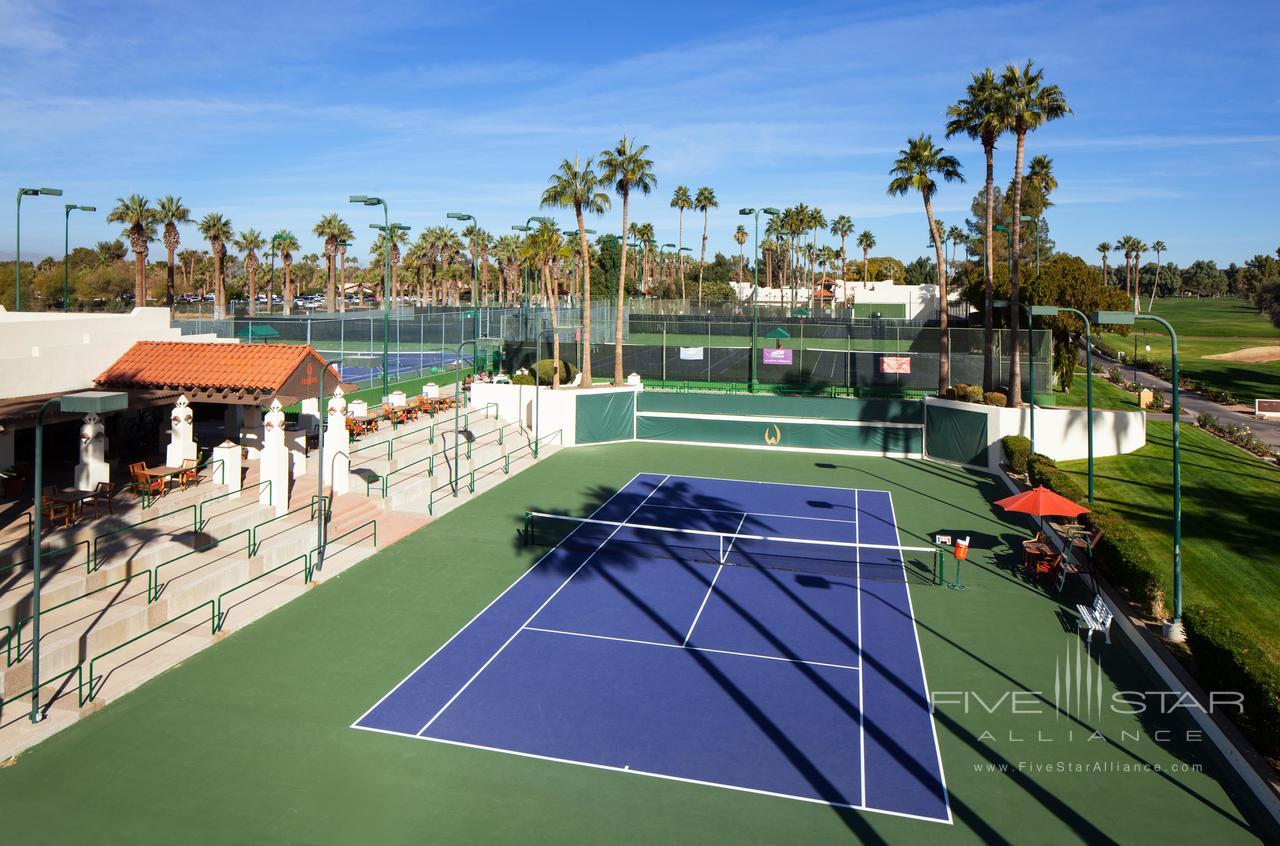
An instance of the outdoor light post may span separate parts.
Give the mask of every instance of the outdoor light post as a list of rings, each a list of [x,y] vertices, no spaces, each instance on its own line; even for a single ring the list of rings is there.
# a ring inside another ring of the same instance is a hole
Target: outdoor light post
[[[526,310],[531,306],[531,290],[529,268],[525,265],[522,269],[522,340],[525,336],[525,328],[527,319]],[[512,230],[527,234],[533,231],[532,222],[553,223],[552,219],[545,216],[530,216],[523,226],[512,225]]]
[[[1083,321],[1086,344],[1086,388],[1088,459],[1088,500],[1091,505],[1094,501],[1094,443],[1093,420],[1091,327],[1089,317],[1077,308],[1047,305],[1043,306],[1030,306],[1031,315],[1054,316],[1063,312],[1077,315]]]
[[[534,459],[538,459],[540,446],[539,440],[540,434],[540,376],[537,364],[540,359],[542,335],[553,334],[559,331],[555,327],[538,331],[536,342],[535,361],[533,369],[535,384],[535,417],[534,436],[532,451]],[[552,365],[558,370],[560,361],[556,360]]]
[[[349,202],[371,206],[381,205],[384,211],[384,225],[370,224],[370,228],[379,229],[385,234],[383,312],[382,394],[385,402],[389,394],[389,356],[388,352],[391,275],[391,249],[392,225],[389,219],[389,208],[382,198],[364,195],[349,195]],[[409,227],[402,227],[405,232]]]
[[[762,212],[772,217],[780,213],[777,208],[767,207],[761,209],[749,208],[740,208],[739,215],[754,216],[754,248],[752,307],[752,328],[751,359],[749,371],[749,392],[754,393],[758,391],[759,385],[758,375],[757,344],[759,321],[758,296],[759,256],[759,217]]]
[[[19,188],[17,192],[16,225],[15,283],[15,311],[21,311],[21,259],[20,222],[21,204],[23,196],[61,196],[64,192],[60,189],[45,187],[41,188]]]
[[[480,334],[480,319],[478,293],[478,277],[479,263],[478,256],[472,255],[470,259],[473,272],[471,299],[471,305],[474,316],[473,337],[478,338]],[[479,229],[478,221],[471,214],[456,212],[448,212],[446,218],[462,221],[469,220]]]
[[[463,393],[461,382],[461,372],[462,348],[469,344],[473,344],[473,351],[472,370],[474,375],[479,357],[478,336],[470,341],[463,340],[455,346],[455,366],[454,419],[454,477],[452,486],[453,496],[458,496],[459,460],[458,451],[458,436],[459,432],[458,423],[460,399]]]
[[[63,311],[67,312],[69,308],[69,217],[71,212],[75,210],[90,212],[96,211],[96,207],[71,204],[64,204],[64,284]]]
[[[1168,332],[1171,340],[1172,428],[1173,462],[1173,547],[1174,579],[1174,618],[1165,624],[1165,637],[1172,642],[1182,642],[1186,639],[1182,621],[1182,566],[1181,545],[1182,529],[1179,425],[1180,405],[1179,371],[1177,353],[1177,336],[1173,326],[1166,320],[1154,314],[1136,314],[1126,311],[1098,311],[1093,313],[1093,321],[1100,325],[1133,325],[1136,320],[1148,320],[1161,324]]]
[[[41,406],[36,417],[34,433],[33,543],[32,630],[32,676],[30,721],[36,723],[42,719],[39,706],[40,676],[40,636],[43,496],[43,438],[44,416],[51,405],[58,404],[60,412],[76,414],[102,414],[125,409],[128,404],[128,394],[122,392],[82,391],[48,399]]]

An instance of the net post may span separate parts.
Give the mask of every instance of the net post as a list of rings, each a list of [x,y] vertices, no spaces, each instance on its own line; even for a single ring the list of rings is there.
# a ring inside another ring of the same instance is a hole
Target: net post
[[[935,547],[934,552],[935,560],[936,584],[941,585],[945,582],[945,555],[941,548]]]
[[[524,512],[523,527],[525,545],[531,545],[531,527],[532,517],[530,511]]]

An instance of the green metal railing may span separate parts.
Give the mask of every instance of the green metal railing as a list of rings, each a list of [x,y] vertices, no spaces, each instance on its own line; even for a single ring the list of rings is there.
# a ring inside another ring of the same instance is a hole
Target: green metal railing
[[[475,493],[476,471],[497,463],[502,462],[504,475],[509,475],[510,469],[510,461],[519,455],[523,449],[533,454],[534,442],[530,441],[521,445],[509,452],[504,452],[501,456],[468,471],[468,493]],[[430,490],[428,494],[428,514],[433,515],[436,496],[441,491],[448,490],[452,493],[454,480],[450,479],[443,484]],[[563,431],[558,429],[537,439],[537,445],[556,437],[563,444]]]
[[[154,602],[159,596],[161,589],[165,586],[160,581],[159,573],[162,568],[194,555],[205,552],[223,545],[242,534],[246,536],[246,551],[249,551],[249,557],[252,557],[252,529],[242,529],[224,538],[216,539],[205,545],[191,550],[159,564],[151,569],[154,575],[152,580],[153,592],[148,599],[148,603]]]
[[[304,510],[309,510],[309,520],[315,520],[317,504],[327,521],[331,518],[331,508],[326,497],[312,494],[309,498],[307,504],[290,510],[282,514],[271,517],[254,525],[250,530],[250,556],[256,556],[260,543],[258,539],[258,530],[268,525],[284,519]]]
[[[93,572],[89,539],[85,539],[63,547],[47,550],[42,550],[42,560],[73,551],[84,545],[86,558],[85,562],[87,573]],[[0,567],[0,572],[31,566],[33,562],[32,558]]]
[[[274,495],[272,488],[272,480],[268,479],[257,482],[249,483],[235,490],[231,490],[197,503],[197,510],[195,524],[197,532],[202,532],[207,522],[203,516],[203,510],[205,505],[228,498],[246,491],[250,488],[256,487],[260,498],[263,486],[267,488],[269,505],[273,505]]]
[[[315,571],[316,555],[331,544],[368,527],[372,527],[373,545],[377,547],[377,519],[372,519],[333,538],[327,538],[324,545],[313,548],[307,555],[308,559],[306,570],[305,582],[309,583],[312,579]]]
[[[215,634],[221,631],[225,622],[222,611],[222,602],[225,597],[234,592],[301,560],[305,563],[302,571],[305,575],[304,582],[310,582],[310,555],[305,553],[267,570],[235,586],[224,591],[217,596],[216,601],[215,617],[216,623],[214,630]]]
[[[145,575],[147,581],[146,594],[149,603],[151,599],[153,574],[151,570],[142,570],[88,591],[81,595],[52,605],[42,606],[41,611],[42,616],[90,596]],[[17,620],[9,638],[6,639],[5,659],[7,666],[11,666],[17,660],[22,660],[22,635],[24,627],[35,618],[32,614]]]
[[[210,635],[217,635],[217,623],[215,601],[211,599],[132,638],[95,656],[88,663],[88,692],[86,696],[84,673],[81,671],[77,688],[79,703],[81,707],[93,701],[96,697],[94,667],[98,661],[153,633],[208,607],[210,614]],[[84,668],[83,663],[69,672]]]
[[[197,521],[197,504],[193,503],[168,512],[151,517],[138,522],[99,534],[93,539],[92,559],[93,565],[92,570],[96,571],[101,566],[100,545],[103,540],[123,533],[135,531],[141,526],[164,519],[189,510],[191,514],[192,533],[199,532]]]
[[[83,667],[83,664],[78,664],[64,672],[56,674],[50,677],[46,677],[41,673],[42,679],[39,687],[43,689],[49,685],[56,683],[73,674],[79,675]],[[35,690],[34,685],[25,690],[7,697],[0,701],[0,706],[6,705],[19,699],[27,697]]]

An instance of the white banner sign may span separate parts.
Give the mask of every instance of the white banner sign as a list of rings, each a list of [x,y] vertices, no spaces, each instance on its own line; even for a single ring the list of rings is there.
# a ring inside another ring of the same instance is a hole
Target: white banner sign
[[[703,360],[704,356],[704,347],[680,347],[679,356],[680,360]]]

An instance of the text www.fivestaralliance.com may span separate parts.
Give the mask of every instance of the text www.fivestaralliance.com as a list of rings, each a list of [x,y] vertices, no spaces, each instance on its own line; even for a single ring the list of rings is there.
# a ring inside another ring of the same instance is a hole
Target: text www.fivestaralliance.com
[[[1090,762],[1064,761],[1035,762],[1027,761],[1020,761],[1015,763],[1008,762],[994,763],[989,762],[973,764],[973,771],[977,773],[1007,774],[1018,773],[1068,773],[1091,774],[1126,773],[1200,773],[1203,768],[1201,764],[1174,763],[1166,765],[1137,762],[1095,761]]]

